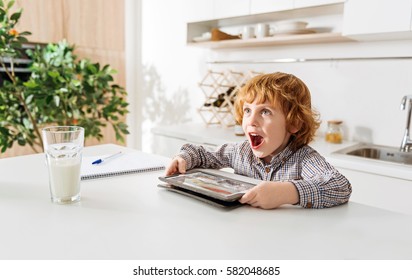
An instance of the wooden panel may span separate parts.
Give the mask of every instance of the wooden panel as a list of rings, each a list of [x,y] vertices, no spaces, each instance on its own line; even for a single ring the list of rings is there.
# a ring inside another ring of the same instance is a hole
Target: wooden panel
[[[23,12],[18,24],[18,31],[29,31],[33,34],[27,37],[29,41],[34,42],[46,43],[53,42],[58,42],[64,38],[63,23],[62,19],[63,17],[63,0],[17,0],[15,7],[18,8],[23,8]]]
[[[85,142],[85,146],[91,146],[101,144],[112,144],[125,145],[126,141],[126,139],[125,138],[125,143],[121,143],[116,140],[114,131],[111,124],[107,124],[107,126],[101,129],[102,133],[104,137],[101,141],[99,141],[96,139],[95,138],[91,139],[86,139]]]
[[[64,0],[64,6],[65,16],[64,20],[65,24],[66,37],[69,42],[74,43],[78,46],[114,50],[124,50],[124,1],[112,0]]]
[[[0,159],[3,158],[17,156],[33,154],[35,153],[31,147],[29,146],[23,146],[25,147],[20,146],[16,143],[15,142],[13,146],[10,150],[9,148],[5,153],[0,153]],[[42,150],[41,151],[42,153]]]

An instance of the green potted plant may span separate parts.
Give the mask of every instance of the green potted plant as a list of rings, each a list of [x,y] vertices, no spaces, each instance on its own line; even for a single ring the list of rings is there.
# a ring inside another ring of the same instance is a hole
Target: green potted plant
[[[41,128],[50,125],[77,125],[85,128],[85,137],[102,139],[102,128],[111,123],[118,141],[124,141],[124,136],[129,133],[123,117],[127,112],[126,91],[121,87],[113,83],[113,76],[116,72],[107,65],[103,67],[86,59],[78,60],[74,52],[76,48],[65,41],[51,43],[46,46],[37,46],[33,49],[26,51],[27,55],[32,61],[30,68],[31,74],[28,80],[24,81],[16,76],[14,70],[16,62],[22,56],[24,51],[21,45],[28,41],[26,37],[32,33],[28,32],[18,32],[15,27],[23,11],[11,12],[14,1],[5,2],[0,0],[0,68],[7,77],[0,87],[0,146],[2,154],[16,142],[20,145],[30,145],[35,152],[40,152],[42,148]]]

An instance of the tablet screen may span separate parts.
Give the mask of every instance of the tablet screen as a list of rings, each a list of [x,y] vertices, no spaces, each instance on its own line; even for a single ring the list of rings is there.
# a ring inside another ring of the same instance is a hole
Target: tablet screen
[[[253,184],[217,175],[198,171],[191,173],[176,175],[177,176],[164,177],[165,181],[182,187],[218,198],[226,200],[231,199],[236,199],[241,197],[245,191],[253,187]]]

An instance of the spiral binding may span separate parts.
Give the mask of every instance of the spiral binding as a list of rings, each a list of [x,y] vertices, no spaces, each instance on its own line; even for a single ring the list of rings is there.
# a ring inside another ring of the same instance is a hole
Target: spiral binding
[[[121,171],[109,172],[97,174],[94,174],[82,175],[81,178],[82,181],[94,179],[104,178],[118,176],[122,175],[126,175],[138,173],[148,172],[164,170],[166,168],[163,166],[157,166],[159,167],[154,167],[138,169],[125,170]]]

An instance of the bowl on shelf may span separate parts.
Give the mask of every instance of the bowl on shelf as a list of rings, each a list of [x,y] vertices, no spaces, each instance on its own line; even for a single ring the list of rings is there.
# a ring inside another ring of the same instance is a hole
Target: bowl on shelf
[[[194,36],[193,41],[198,42],[210,41],[211,39],[211,32],[204,32],[201,36],[195,37]]]
[[[304,21],[278,21],[280,22],[276,22],[274,26],[274,31],[277,32],[286,32],[290,31],[303,30],[307,28],[308,23]]]

